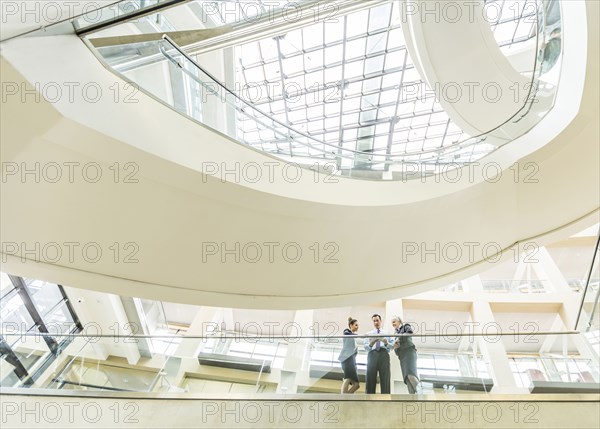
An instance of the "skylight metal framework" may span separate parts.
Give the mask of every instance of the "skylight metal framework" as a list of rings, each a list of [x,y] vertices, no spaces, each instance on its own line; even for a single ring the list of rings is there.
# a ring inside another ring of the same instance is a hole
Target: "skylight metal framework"
[[[529,40],[534,36],[538,17],[540,4],[538,0],[485,0],[486,18],[490,24],[495,37],[499,45],[504,48],[518,46],[519,43]],[[556,3],[555,0],[546,3]]]
[[[408,53],[401,28],[400,2],[391,2],[291,31],[286,34],[240,45],[236,49],[238,94],[278,120],[321,141],[346,149],[381,155],[413,155],[412,161],[437,163],[441,154],[431,155],[432,150],[448,147],[469,138],[447,115],[435,98],[435,94],[421,78]],[[488,0],[490,11],[487,15],[500,47],[510,47],[535,36],[538,0]],[[238,119],[239,134],[242,140],[265,151],[277,153],[289,152],[289,139],[283,134],[262,126],[246,116],[240,115]],[[473,145],[465,155],[472,161],[494,149],[492,145]],[[361,154],[355,160],[338,158],[338,166],[344,168],[361,168]],[[293,156],[315,156],[302,144],[292,144]],[[387,169],[387,165],[369,162],[364,167]]]

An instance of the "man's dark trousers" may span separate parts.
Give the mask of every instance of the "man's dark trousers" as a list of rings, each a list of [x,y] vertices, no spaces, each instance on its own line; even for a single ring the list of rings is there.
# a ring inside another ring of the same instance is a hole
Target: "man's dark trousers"
[[[390,394],[390,361],[389,352],[383,347],[378,351],[374,349],[368,352],[366,378],[366,394],[372,394],[376,393],[377,373],[379,372],[381,391],[382,394]]]

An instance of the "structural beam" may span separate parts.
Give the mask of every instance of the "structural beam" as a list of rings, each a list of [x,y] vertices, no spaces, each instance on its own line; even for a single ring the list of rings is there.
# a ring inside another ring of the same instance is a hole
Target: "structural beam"
[[[160,12],[169,8],[189,2],[190,0],[166,0],[148,7],[139,9],[132,12],[93,24],[81,29],[78,29],[74,32],[81,37],[91,33],[125,23],[137,18],[145,17],[145,16]]]

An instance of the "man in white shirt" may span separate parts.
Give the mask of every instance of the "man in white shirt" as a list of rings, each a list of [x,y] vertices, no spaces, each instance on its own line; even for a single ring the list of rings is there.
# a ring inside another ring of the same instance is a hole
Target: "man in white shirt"
[[[381,394],[390,394],[390,359],[389,355],[392,345],[392,341],[385,337],[375,337],[373,338],[365,338],[364,343],[365,350],[368,352],[366,378],[366,394],[376,393],[377,375],[379,372]],[[374,334],[381,335],[386,333],[381,329],[382,323],[381,315],[374,314],[372,318],[374,329],[366,334],[369,335]]]

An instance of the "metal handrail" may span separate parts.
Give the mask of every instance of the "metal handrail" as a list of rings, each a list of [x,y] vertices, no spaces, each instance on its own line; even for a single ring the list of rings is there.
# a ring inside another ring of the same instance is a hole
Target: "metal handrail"
[[[453,146],[442,148],[435,148],[412,153],[408,153],[400,154],[396,153],[386,154],[379,154],[372,152],[359,151],[345,148],[322,141],[300,131],[293,129],[288,125],[272,117],[239,96],[191,58],[165,34],[162,39],[167,42],[185,58],[224,90],[241,102],[270,120],[280,125],[290,131],[316,142],[317,144],[332,147],[335,151],[327,152],[320,148],[310,145],[302,145],[304,146],[334,157],[352,160],[356,160],[355,156],[340,154],[339,151],[345,151],[357,155],[362,155],[370,158],[361,162],[370,161],[379,164],[386,164],[407,163],[404,159],[395,161],[388,159],[392,157],[401,157],[420,156],[425,154],[445,152],[444,155],[448,155],[459,150],[469,147],[486,138],[467,144],[463,144],[472,139],[477,139],[484,135],[471,137],[463,142],[454,144]],[[199,78],[187,70],[174,58],[170,55],[160,45],[159,49],[162,54],[185,73],[201,85],[206,86]],[[293,137],[283,133],[261,122],[255,117],[248,115],[242,108],[235,108],[267,128],[278,134],[282,134],[291,140],[295,140]],[[373,157],[384,157],[387,159],[377,160],[373,160]]]
[[[406,162],[404,159],[400,160],[392,160],[391,157],[401,157],[420,156],[426,154],[445,152],[444,155],[448,155],[477,143],[485,138],[466,144],[472,139],[478,139],[484,135],[470,137],[466,140],[445,148],[437,148],[411,153],[397,154],[399,153],[383,154],[379,154],[372,152],[358,151],[351,149],[345,148],[322,141],[302,132],[292,128],[290,126],[272,117],[239,96],[191,58],[171,39],[165,34],[162,38],[181,55],[203,73],[207,75],[212,81],[240,102],[277,124],[294,133],[313,141],[317,144],[330,147],[335,150],[328,152],[318,147],[302,144],[302,142],[296,140],[291,136],[284,134],[290,140],[296,141],[304,146],[328,155],[332,155],[336,158],[340,158],[352,160],[356,160],[355,156],[342,154],[338,153],[342,150],[354,155],[360,155],[369,158],[361,161],[370,161],[379,164],[393,164]],[[183,67],[176,59],[171,56],[160,45],[159,49],[166,58],[173,63],[185,73],[197,82],[205,86],[203,82]],[[278,134],[283,134],[275,129],[261,122],[255,117],[250,116],[242,108],[235,108],[260,123],[267,128]],[[386,159],[378,160],[374,160],[373,157],[381,157]]]
[[[320,340],[339,339],[347,339],[348,335],[330,335],[326,336],[320,335],[254,335],[241,333],[234,335],[221,335],[218,333],[214,335],[183,335],[179,334],[175,335],[117,334],[87,334],[81,331],[78,335],[68,334],[44,333],[24,333],[13,332],[2,334],[6,337],[42,337],[49,336],[53,337],[70,336],[80,337],[89,340],[97,338],[124,339],[194,339],[216,339],[220,340],[235,339],[279,339],[289,340],[306,339]],[[568,335],[573,335],[580,334],[580,331],[573,330],[571,331],[540,331],[534,332],[530,331],[524,332],[479,332],[457,333],[448,334],[446,333],[431,333],[375,334],[362,334],[354,335],[351,337],[355,339],[378,338],[397,338],[406,337],[421,338],[434,337],[432,338],[447,336],[454,337],[529,336]]]
[[[191,58],[168,36],[164,33],[162,39],[168,43],[192,64],[205,74],[215,83],[242,103],[274,122],[291,131],[325,146],[329,146],[339,151],[340,147],[326,142],[322,142],[315,138],[309,135],[293,129],[288,125],[270,116],[247,101],[241,98],[195,61]],[[160,46],[161,53],[168,59],[176,64],[180,69],[185,70],[175,59],[168,54]],[[354,153],[367,155],[369,153],[349,150]],[[293,137],[289,137],[293,140]]]

